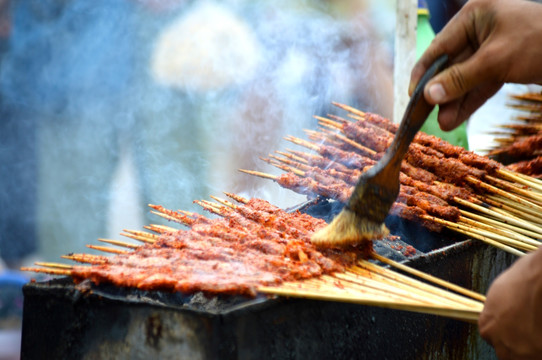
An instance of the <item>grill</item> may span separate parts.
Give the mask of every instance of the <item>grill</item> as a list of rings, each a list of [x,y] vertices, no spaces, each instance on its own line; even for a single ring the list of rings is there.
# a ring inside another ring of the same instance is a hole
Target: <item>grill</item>
[[[254,299],[226,296],[207,298],[200,294],[185,296],[177,293],[147,292],[104,285],[74,284],[70,279],[63,278],[44,282],[33,282],[24,287],[24,305],[22,343],[22,359],[109,359],[187,358],[192,359],[303,359],[307,358],[410,359],[495,359],[494,351],[479,336],[476,325],[437,316],[342,303],[300,299],[258,297]],[[422,229],[417,225],[389,216],[386,224],[408,244],[416,248],[416,256],[406,256],[396,249],[398,244],[380,244],[376,249],[379,253],[398,259],[412,267],[482,293],[486,292],[491,280],[514,261],[514,256],[476,241],[456,239],[452,233],[434,234]],[[313,200],[297,207],[311,215],[326,218],[339,211],[335,203]]]

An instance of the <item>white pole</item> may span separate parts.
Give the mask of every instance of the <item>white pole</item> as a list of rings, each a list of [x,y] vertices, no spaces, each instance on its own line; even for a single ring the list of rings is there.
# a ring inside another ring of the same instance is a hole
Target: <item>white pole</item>
[[[393,121],[397,123],[400,122],[409,99],[408,94],[408,88],[411,70],[415,63],[416,49],[417,8],[417,0],[396,0],[396,22],[394,52],[394,102]]]

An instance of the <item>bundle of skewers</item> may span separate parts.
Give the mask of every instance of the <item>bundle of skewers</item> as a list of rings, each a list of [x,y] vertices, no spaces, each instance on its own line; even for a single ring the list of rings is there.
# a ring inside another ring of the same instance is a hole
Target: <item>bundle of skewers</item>
[[[145,227],[147,231],[126,230],[122,235],[131,238],[130,242],[110,239],[100,239],[105,245],[87,245],[108,255],[72,254],[63,257],[77,263],[75,265],[55,263],[36,263],[37,267],[22,269],[40,273],[69,276],[77,283],[108,284],[145,290],[176,291],[187,293],[201,292],[212,295],[221,294],[252,296],[283,296],[347,302],[439,315],[474,322],[482,309],[485,298],[481,295],[388,259],[373,251],[373,243],[369,242],[341,249],[317,248],[310,240],[311,234],[327,225],[324,221],[296,211],[289,213],[261,199],[246,199],[234,194],[226,193],[230,200],[213,197],[214,201],[195,201],[212,214],[211,218],[192,212],[168,210],[161,206],[150,205],[155,214],[186,227],[181,229],[162,225],[150,225]],[[373,260],[398,268],[401,273],[376,264]]]
[[[542,181],[508,169],[498,162],[450,144],[438,138],[420,132],[416,136],[402,164],[400,178],[401,186],[398,198],[391,208],[391,215],[420,223],[431,231],[439,232],[447,228],[482,241],[519,256],[538,248],[542,238]],[[345,105],[334,103],[346,112],[346,117],[331,115],[327,117],[316,117],[321,127],[317,130],[307,130],[308,140],[290,136],[285,139],[306,149],[278,151],[263,160],[285,172],[279,175],[250,170],[240,170],[246,173],[273,180],[282,186],[302,194],[325,197],[344,203],[348,201],[361,173],[376,164],[392,141],[399,126],[378,115],[363,112]]]
[[[510,106],[525,113],[513,119],[511,124],[507,124],[501,125],[499,130],[492,133],[498,137],[494,141],[498,144],[488,151],[488,155],[501,163],[506,164],[508,169],[538,178],[542,178],[542,93],[524,93],[526,94],[514,95],[511,98],[516,101]]]

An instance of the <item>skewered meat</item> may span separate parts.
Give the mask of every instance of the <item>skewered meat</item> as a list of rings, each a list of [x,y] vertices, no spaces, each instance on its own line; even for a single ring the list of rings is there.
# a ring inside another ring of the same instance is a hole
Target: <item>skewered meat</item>
[[[414,166],[426,169],[432,172],[442,181],[454,184],[460,186],[464,185],[467,176],[471,175],[477,178],[482,178],[486,173],[485,171],[470,167],[458,160],[453,158],[437,158],[437,157],[425,154],[417,149],[409,149],[406,155],[408,162]]]
[[[542,156],[538,156],[531,160],[526,160],[511,164],[506,167],[509,169],[521,173],[535,177],[541,177],[542,173]]]
[[[288,213],[261,199],[250,199],[239,205],[213,207],[223,218],[210,219],[200,215],[191,216],[153,206],[165,214],[190,224],[190,229],[165,232],[153,244],[146,244],[128,253],[107,257],[90,255],[78,257],[79,261],[92,262],[94,266],[74,266],[70,273],[77,283],[89,278],[94,283],[110,283],[120,287],[133,287],[144,290],[180,291],[186,293],[198,292],[255,295],[257,287],[263,285],[279,284],[284,281],[304,279],[344,270],[344,266],[349,266],[372,251],[372,242],[357,248],[318,250],[310,241],[311,233],[326,225],[324,221],[299,212]]]
[[[542,134],[537,134],[539,135],[534,135],[523,138],[513,143],[498,150],[498,153],[507,153],[509,156],[516,157],[530,158],[534,156],[542,155]],[[489,153],[491,155],[497,153],[497,151]]]
[[[346,203],[351,196],[353,188],[344,186],[344,184],[339,182],[333,185],[326,186],[321,184],[310,178],[302,178],[292,173],[283,173],[276,179],[277,183],[284,187],[292,190],[301,194],[312,195],[319,195],[337,200],[341,202]]]
[[[425,147],[424,153],[438,157],[457,158],[466,165],[474,167],[481,170],[485,170],[490,174],[503,166],[495,161],[468,151],[461,147],[453,145],[435,136],[419,132],[415,137],[411,146],[420,149],[419,145]],[[393,137],[399,125],[391,123],[389,120],[375,114],[365,113],[365,121],[359,121],[355,123],[351,123],[343,128],[346,133],[350,128],[361,127],[365,127],[364,123],[369,123],[389,132],[389,136]],[[359,139],[362,143],[369,140],[368,139],[361,138]]]
[[[375,161],[367,157],[362,156],[355,152],[349,152],[330,146],[326,146],[322,145],[318,151],[320,155],[327,157],[331,160],[338,162],[350,168],[357,169],[363,168],[370,165],[374,165]]]
[[[475,195],[476,182],[471,182],[472,178],[482,180],[486,175],[494,173],[503,166],[492,160],[475,154],[457,146],[452,145],[436,137],[419,132],[410,146],[402,165],[400,177],[401,183],[400,194],[396,203],[404,204],[408,210],[393,212],[404,217],[428,224],[422,217],[428,214],[453,222],[460,217],[460,210],[451,204],[456,203],[455,199],[473,200]],[[277,179],[280,184],[297,192],[313,196],[318,195],[335,199],[346,204],[362,172],[376,164],[392,141],[399,126],[376,114],[355,114],[361,120],[354,122],[347,121],[339,117],[331,117],[336,120],[320,118],[321,123],[327,127],[338,128],[349,139],[354,140],[361,145],[375,151],[372,155],[361,154],[357,150],[347,151],[334,145],[340,137],[326,143],[326,139],[332,136],[326,131],[317,136],[325,144],[305,143],[300,138],[292,142],[311,148],[321,156],[310,156],[298,151],[295,155],[307,161],[303,164],[289,163],[302,171],[303,175],[297,176],[292,173]],[[431,224],[432,228],[439,228]],[[286,165],[285,170],[290,171]]]
[[[389,136],[387,132],[382,131],[378,131],[378,128],[372,127],[365,127],[359,122],[355,123],[345,123],[343,126],[343,130],[347,137],[376,151],[377,152],[384,152],[389,146],[393,140],[393,137]]]
[[[461,193],[457,188],[434,185],[427,185],[426,190],[432,187],[431,191],[436,195],[419,190],[415,187],[402,184],[400,188],[400,193],[397,201],[405,204],[411,207],[418,207],[421,211],[415,214],[438,216],[449,221],[456,221],[459,217],[460,213],[457,208],[448,204],[441,196],[452,197]],[[349,184],[339,179],[329,177],[330,182],[323,184],[312,178],[298,176],[292,173],[285,173],[278,177],[276,181],[282,186],[303,194],[312,195],[316,194],[334,199],[341,202],[346,203],[350,197],[355,184]],[[423,220],[410,216],[409,220],[416,220],[421,223]],[[417,181],[412,179],[410,184],[417,185]],[[469,196],[469,194],[462,193],[462,197]]]

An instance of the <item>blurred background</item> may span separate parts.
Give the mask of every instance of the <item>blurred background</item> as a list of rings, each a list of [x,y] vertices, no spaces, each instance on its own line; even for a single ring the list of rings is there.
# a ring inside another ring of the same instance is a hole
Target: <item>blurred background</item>
[[[238,173],[238,168],[257,169],[264,165],[258,158],[278,149],[283,135],[302,135],[302,129],[316,126],[312,116],[330,112],[333,100],[390,117],[393,99],[392,82],[394,12],[393,3],[364,1],[262,1],[98,0],[90,2],[80,0],[2,1],[0,93],[2,119],[0,156],[2,173],[0,197],[0,255],[8,268],[16,269],[28,258],[56,259],[67,252],[86,251],[85,245],[97,238],[117,235],[124,228],[137,228],[160,219],[149,217],[147,204],[152,203],[175,209],[196,210],[191,201],[227,191],[269,199],[281,207],[300,203],[300,197],[283,192],[271,183]]]
[[[227,191],[262,198],[284,208],[301,203],[305,198],[273,184],[238,172],[239,168],[275,172],[258,158],[283,147],[283,135],[303,136],[303,129],[317,126],[313,116],[333,113],[332,100],[391,118],[393,113],[393,78],[395,15],[395,1],[361,0],[183,0],[0,0],[0,359],[17,358],[22,308],[21,286],[30,278],[16,270],[37,260],[58,261],[61,255],[72,252],[93,252],[84,246],[101,237],[117,239],[124,228],[141,230],[143,225],[162,222],[150,214],[147,204],[159,204],[171,209],[200,210],[191,202]],[[431,26],[437,33],[463,2],[450,0],[429,2]],[[482,126],[471,126],[469,142],[476,145],[486,141]],[[510,118],[501,112],[499,119]]]

